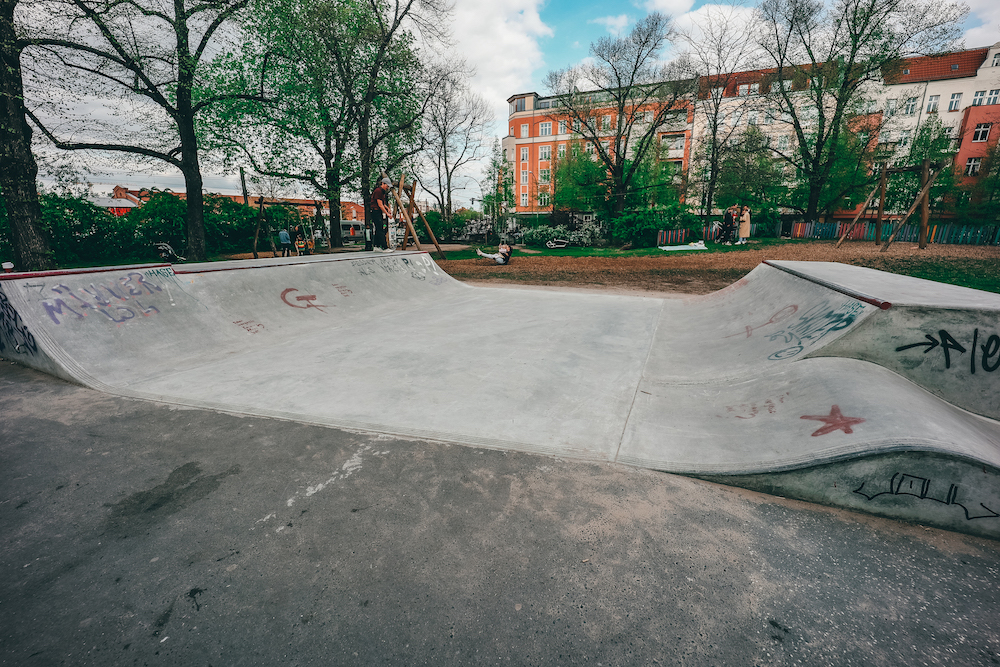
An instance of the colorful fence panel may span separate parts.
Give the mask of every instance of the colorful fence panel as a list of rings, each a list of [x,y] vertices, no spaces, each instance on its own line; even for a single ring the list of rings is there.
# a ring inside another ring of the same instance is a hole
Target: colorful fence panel
[[[679,245],[686,242],[688,230],[686,229],[675,229],[671,230],[659,230],[657,238],[657,245]]]

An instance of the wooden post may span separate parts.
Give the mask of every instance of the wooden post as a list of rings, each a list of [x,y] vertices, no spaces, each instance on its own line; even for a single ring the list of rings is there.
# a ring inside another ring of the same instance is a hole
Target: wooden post
[[[927,244],[928,227],[930,207],[929,206],[929,188],[925,188],[924,195],[921,204],[921,218],[919,238],[919,249],[925,249]],[[921,184],[922,188],[929,180],[930,158],[925,158],[922,165],[921,178]]]
[[[417,184],[414,180],[410,193],[411,200],[414,204],[415,209],[420,218],[424,223],[428,233],[439,254],[440,259],[446,259],[445,255],[431,227],[419,207],[415,207]]]
[[[925,185],[914,201],[907,213],[894,227],[893,231],[889,238],[881,248],[880,252],[885,252],[893,241],[896,235],[921,202],[938,176],[943,170],[943,168],[937,170]]]
[[[867,209],[875,194],[878,190],[878,186],[875,187],[867,197],[864,203],[850,224],[846,228],[835,247],[839,248],[844,241],[853,230],[858,221]]]
[[[258,243],[258,237],[263,218],[263,196],[258,199],[259,208],[258,206],[257,224],[256,224],[253,242],[253,253],[254,259],[258,259],[257,247]]]
[[[888,167],[887,163],[883,165],[880,181],[880,197],[876,222],[875,239],[875,245],[881,244],[882,228],[882,223],[886,194]]]

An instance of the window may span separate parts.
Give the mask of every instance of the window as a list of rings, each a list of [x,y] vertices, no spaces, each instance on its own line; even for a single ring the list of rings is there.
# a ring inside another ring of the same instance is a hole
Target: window
[[[519,112],[525,110],[525,98],[522,97],[515,100],[511,103],[510,107],[511,113]]]
[[[539,161],[546,161],[551,160],[551,145],[544,145],[539,147]]]
[[[766,125],[772,124],[774,121],[774,113],[771,109],[764,112],[761,118],[761,124]]]
[[[858,145],[863,148],[866,148],[869,142],[869,133],[865,132],[858,132],[857,135]]]
[[[910,141],[911,131],[910,129],[904,129],[900,130],[900,134],[899,143],[900,147],[904,147],[909,145]]]
[[[539,183],[544,184],[549,184],[551,181],[551,169],[539,169]]]
[[[609,141],[603,141],[602,140],[601,145],[604,150],[606,154],[609,153],[610,145]]]
[[[594,152],[594,146],[592,143],[588,142],[585,145],[585,152],[589,154],[593,154]]]
[[[959,69],[959,65],[957,64],[952,64],[951,66],[951,70],[953,71],[957,71]]]
[[[986,91],[985,90],[981,91],[975,91],[972,106],[981,106],[984,101]]]
[[[1000,97],[1000,89],[993,89],[989,91],[989,94],[986,100],[986,104],[989,105],[997,104]]]
[[[783,152],[789,149],[789,135],[782,135],[778,137],[777,145],[777,149]]]
[[[910,74],[910,70],[908,68],[903,70],[903,75],[908,75]]]
[[[927,113],[937,113],[940,99],[940,95],[933,95],[929,96],[927,105],[926,110]]]
[[[525,185],[529,183],[529,171],[527,170],[522,170],[521,173],[521,184]]]
[[[559,144],[557,148],[557,156],[561,159],[566,157],[566,144]]]
[[[529,196],[527,192],[522,192],[521,195],[520,199],[520,203],[521,207],[528,207],[529,200]]]
[[[671,151],[676,150],[684,150],[685,140],[684,135],[664,135],[661,140],[662,145]]]
[[[646,123],[652,123],[654,119],[654,115],[653,111],[649,110],[647,110],[644,114],[644,119]]]
[[[885,143],[891,143],[892,139],[892,132],[889,130],[884,130],[879,133],[878,140],[880,144]]]
[[[529,147],[521,147],[520,151],[521,161],[526,163],[529,159]]]
[[[567,124],[565,120],[562,120],[558,122],[558,133],[561,135],[566,133],[567,128]]]
[[[965,168],[964,174],[968,176],[976,176],[979,172],[981,165],[982,157],[970,157],[967,161]]]
[[[743,84],[738,86],[737,91],[738,96],[743,96],[754,95],[759,93],[759,83],[753,83],[751,84]]]
[[[513,137],[514,135],[514,126],[510,126],[509,136]]]
[[[544,122],[539,124],[539,136],[551,136],[552,132],[552,122]]]
[[[973,135],[972,142],[987,142],[992,123],[981,123],[976,125]]]
[[[751,110],[748,115],[748,125],[757,125],[758,119],[758,112],[755,110]]]
[[[996,53],[995,53],[993,58],[992,65],[993,66],[995,67],[1000,66],[1000,52]]]
[[[529,125],[527,124],[522,124],[521,127],[521,138],[527,138],[529,135]]]
[[[603,116],[601,119],[601,130],[610,130],[611,122],[611,116]]]
[[[572,124],[574,132],[579,132],[580,130],[581,124],[579,119],[573,119]]]
[[[538,205],[542,207],[548,207],[550,204],[550,197],[548,192],[542,192],[538,194]]]
[[[890,117],[895,115],[897,108],[897,99],[888,99],[886,106],[886,115]]]
[[[962,93],[952,93],[951,97],[949,102],[948,111],[959,111],[962,95]]]
[[[911,97],[906,100],[903,113],[906,115],[911,116],[916,113],[917,103],[917,97]]]

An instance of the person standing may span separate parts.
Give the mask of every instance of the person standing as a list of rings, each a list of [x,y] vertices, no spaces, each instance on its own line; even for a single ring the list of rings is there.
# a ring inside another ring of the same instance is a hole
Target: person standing
[[[736,244],[746,244],[751,232],[751,212],[748,206],[744,205],[739,220],[739,240]]]
[[[373,241],[376,248],[381,251],[387,251],[387,232],[386,223],[391,217],[388,200],[388,193],[392,183],[388,178],[384,178],[373,191],[370,204],[371,217],[374,227],[374,237]]]
[[[286,229],[281,229],[279,232],[279,240],[282,250],[282,257],[291,257],[291,237]]]
[[[731,245],[731,239],[735,223],[734,218],[734,206],[730,206],[725,211],[722,226],[720,232],[720,243],[727,245]]]

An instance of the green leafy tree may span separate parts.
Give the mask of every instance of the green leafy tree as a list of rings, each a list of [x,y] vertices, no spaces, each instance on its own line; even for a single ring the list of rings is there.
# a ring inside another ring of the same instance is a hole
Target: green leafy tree
[[[859,113],[857,104],[885,79],[891,80],[898,74],[901,59],[914,54],[944,52],[955,42],[968,9],[965,5],[929,0],[837,0],[831,4],[817,0],[765,0],[756,8],[760,45],[774,74],[761,86],[778,121],[794,134],[794,153],[784,155],[797,170],[804,185],[803,207],[806,218],[813,221],[824,208],[823,195],[835,170],[844,142],[842,134],[850,130],[852,117]]]
[[[984,224],[1000,224],[1000,144],[992,144],[982,162],[981,167],[973,183],[962,186],[960,212],[967,219]]]
[[[720,174],[718,180],[718,202],[720,206],[727,207],[733,204],[748,205],[754,212],[755,216],[763,212],[774,212],[785,202],[788,192],[783,186],[782,165],[767,149],[769,139],[754,126],[749,126],[737,139],[729,144],[720,163]]]
[[[27,16],[24,54],[30,59],[33,85],[25,91],[30,104],[27,114],[36,127],[59,149],[109,152],[168,163],[183,174],[186,190],[186,256],[197,261],[206,257],[201,161],[198,127],[211,107],[229,98],[260,99],[259,87],[251,86],[239,91],[215,91],[206,77],[207,65],[224,45],[219,36],[239,15],[251,0],[176,0],[170,4],[150,0],[35,0]],[[127,121],[109,125],[96,122],[93,104],[103,104],[108,116],[120,116]]]
[[[931,163],[940,165],[944,170],[935,180],[930,192],[931,210],[938,213],[954,206],[957,193],[955,173],[951,167],[955,151],[951,135],[951,128],[943,124],[937,115],[930,115],[918,126],[907,151],[895,156],[890,166],[900,168],[921,166],[925,159],[929,159]],[[910,207],[921,188],[919,172],[911,171],[892,175],[887,181],[886,198],[886,209],[890,211],[905,212]]]
[[[654,151],[659,130],[678,121],[678,114],[687,120],[686,106],[679,104],[694,84],[678,62],[668,65],[659,58],[671,40],[670,19],[655,11],[637,23],[628,35],[615,38],[605,37],[590,45],[591,62],[564,70],[548,72],[545,84],[558,99],[557,113],[562,117],[568,116],[575,132],[593,149],[597,161],[606,172],[608,209],[611,217],[615,217],[628,207],[635,181],[648,153]]]

